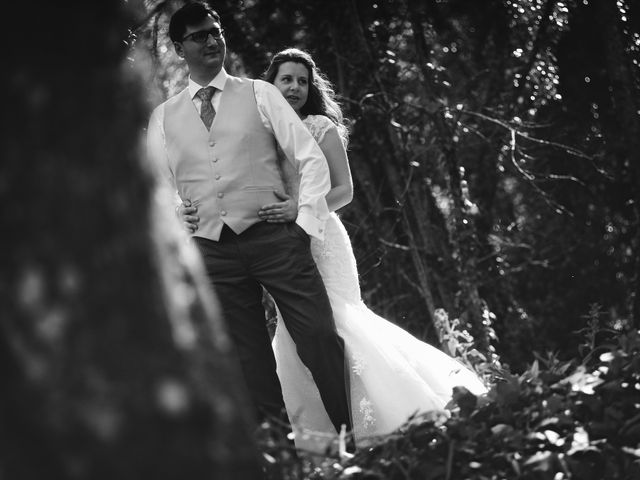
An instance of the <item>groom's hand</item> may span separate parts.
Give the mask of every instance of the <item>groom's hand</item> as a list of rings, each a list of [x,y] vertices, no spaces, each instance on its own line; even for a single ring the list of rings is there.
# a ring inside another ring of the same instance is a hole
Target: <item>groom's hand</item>
[[[181,205],[177,206],[176,213],[178,217],[182,222],[183,226],[187,232],[193,234],[198,228],[199,218],[197,215],[197,207],[193,206],[190,200],[184,200]]]
[[[298,212],[297,200],[292,198],[288,194],[277,191],[273,192],[281,202],[269,204],[262,207],[258,212],[258,216],[263,220],[272,223],[283,223],[292,222],[296,220]]]

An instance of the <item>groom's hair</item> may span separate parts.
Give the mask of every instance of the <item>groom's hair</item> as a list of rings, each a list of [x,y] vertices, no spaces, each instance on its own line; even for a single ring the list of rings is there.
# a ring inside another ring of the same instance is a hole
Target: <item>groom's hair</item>
[[[216,22],[221,23],[219,14],[206,3],[202,1],[188,3],[179,9],[172,15],[169,26],[169,36],[172,42],[181,42],[186,31],[188,25],[196,25],[204,20],[210,15]]]

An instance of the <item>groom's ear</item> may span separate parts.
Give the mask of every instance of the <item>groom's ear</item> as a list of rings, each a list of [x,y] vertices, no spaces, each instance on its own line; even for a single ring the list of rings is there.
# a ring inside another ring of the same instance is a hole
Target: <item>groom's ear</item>
[[[173,42],[174,48],[177,54],[180,58],[184,58],[184,54],[183,47],[181,42]]]

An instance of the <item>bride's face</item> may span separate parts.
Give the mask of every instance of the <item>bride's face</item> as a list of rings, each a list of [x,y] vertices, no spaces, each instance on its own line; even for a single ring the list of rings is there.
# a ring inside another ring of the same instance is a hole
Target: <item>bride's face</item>
[[[279,90],[285,98],[298,114],[307,101],[309,88],[309,75],[307,69],[303,64],[295,62],[285,62],[280,65],[274,81],[274,84]]]

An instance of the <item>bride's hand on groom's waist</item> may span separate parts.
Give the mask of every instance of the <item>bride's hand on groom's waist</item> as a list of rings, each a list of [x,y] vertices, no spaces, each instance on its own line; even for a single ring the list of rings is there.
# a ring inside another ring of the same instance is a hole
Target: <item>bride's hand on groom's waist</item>
[[[297,200],[285,193],[274,191],[274,193],[281,202],[264,205],[258,212],[259,218],[270,223],[283,223],[292,222],[296,220],[298,212],[298,207]]]

